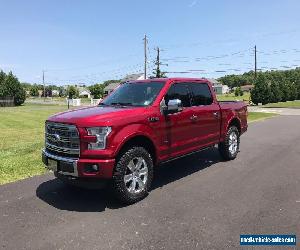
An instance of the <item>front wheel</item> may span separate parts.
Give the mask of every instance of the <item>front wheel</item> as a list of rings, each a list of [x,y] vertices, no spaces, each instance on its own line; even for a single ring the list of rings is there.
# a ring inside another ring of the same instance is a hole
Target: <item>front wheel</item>
[[[146,197],[151,186],[152,181],[153,177],[153,162],[151,156],[145,148],[141,147],[133,147],[130,148],[122,154],[116,164],[115,170],[113,176],[112,183],[112,187],[115,194],[117,198],[123,203],[127,204],[131,204],[136,202]]]
[[[218,148],[221,155],[225,160],[231,160],[235,159],[239,151],[240,137],[239,130],[234,126],[230,126],[228,130],[224,141],[220,143],[219,142]]]

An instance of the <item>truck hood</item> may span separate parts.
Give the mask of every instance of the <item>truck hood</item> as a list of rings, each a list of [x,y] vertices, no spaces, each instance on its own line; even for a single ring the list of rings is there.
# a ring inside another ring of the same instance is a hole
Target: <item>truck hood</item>
[[[142,114],[146,107],[110,107],[97,106],[95,107],[91,107],[78,109],[59,113],[49,117],[48,121],[64,123],[75,124],[79,126],[99,126],[99,125],[103,126],[110,125],[114,120],[118,120],[122,119]]]

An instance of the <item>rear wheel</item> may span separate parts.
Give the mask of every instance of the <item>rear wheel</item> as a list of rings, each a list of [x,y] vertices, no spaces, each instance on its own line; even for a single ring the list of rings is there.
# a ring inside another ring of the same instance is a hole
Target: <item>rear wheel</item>
[[[115,194],[118,199],[122,202],[127,204],[131,204],[136,202],[146,197],[151,186],[152,181],[153,177],[153,162],[151,156],[145,148],[141,147],[134,147],[130,148],[122,154],[117,162],[113,176],[112,183],[112,187]]]
[[[239,151],[240,137],[239,131],[236,126],[232,126],[228,129],[224,142],[219,143],[218,148],[221,155],[225,160],[231,160],[235,159]]]

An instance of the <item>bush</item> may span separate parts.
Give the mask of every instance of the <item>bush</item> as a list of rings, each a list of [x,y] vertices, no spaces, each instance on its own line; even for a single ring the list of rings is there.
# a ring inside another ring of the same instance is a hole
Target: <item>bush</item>
[[[235,96],[243,96],[243,90],[242,92],[241,87],[236,87],[234,92]]]
[[[272,103],[276,103],[281,101],[282,99],[282,91],[278,83],[274,81],[273,81],[270,86],[270,102]]]
[[[24,103],[26,99],[26,92],[23,88],[19,88],[15,93],[14,100],[15,105],[19,106],[20,105]]]
[[[267,81],[266,83],[266,78],[262,75],[258,75],[256,80],[255,83],[254,87],[251,92],[251,99],[253,103],[257,105],[260,103],[261,103],[264,105],[268,103],[269,103],[270,99],[270,86],[269,88]]]
[[[26,93],[24,89],[18,79],[18,78],[13,75],[11,71],[10,73],[6,74],[2,71],[0,71],[0,97],[13,97],[15,105],[19,105],[23,104],[26,98]]]

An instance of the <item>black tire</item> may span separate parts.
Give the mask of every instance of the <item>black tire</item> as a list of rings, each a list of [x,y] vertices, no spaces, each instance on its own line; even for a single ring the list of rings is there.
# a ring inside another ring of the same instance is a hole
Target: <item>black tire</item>
[[[224,160],[231,160],[235,159],[239,151],[240,140],[240,136],[238,128],[235,126],[230,126],[226,134],[225,139],[223,142],[219,143],[218,147],[220,154]],[[231,150],[230,149],[230,141],[231,143],[230,136],[234,134],[236,135],[236,142],[237,144],[236,149],[234,152]]]
[[[112,182],[112,189],[115,195],[118,200],[125,204],[132,204],[137,202],[141,200],[147,196],[150,189],[153,177],[153,161],[151,156],[145,148],[141,147],[131,147],[123,152],[118,159],[115,168],[113,175]],[[133,180],[129,181],[126,185],[124,180],[125,175],[130,175],[131,172],[134,175],[129,168],[129,163],[133,163],[135,159],[140,160],[144,160],[143,166],[147,168],[148,170],[146,179],[144,179],[145,182],[143,187],[140,191],[136,193],[131,189],[132,193],[128,189],[134,186],[140,188],[140,185],[138,181],[133,182]]]

